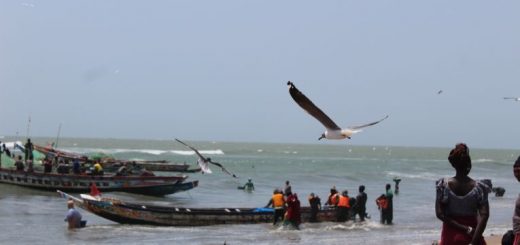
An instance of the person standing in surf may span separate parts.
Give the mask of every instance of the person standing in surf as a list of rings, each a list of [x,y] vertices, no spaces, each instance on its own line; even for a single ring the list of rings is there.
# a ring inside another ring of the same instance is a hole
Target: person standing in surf
[[[321,201],[320,197],[314,194],[315,193],[310,193],[308,199],[311,209],[311,214],[309,220],[311,222],[317,222],[317,215],[319,211],[321,208]]]
[[[70,229],[81,228],[82,226],[82,216],[74,207],[74,202],[71,200],[70,199],[67,203],[68,212],[64,221],[68,223],[68,228]]]
[[[366,209],[367,195],[364,191],[366,186],[362,185],[360,186],[359,187],[359,193],[356,197],[356,203],[354,207],[355,212],[354,213],[353,218],[355,219],[356,214],[359,215],[360,221],[365,221],[366,213]]]
[[[287,195],[287,199],[286,206],[287,204],[287,209],[284,216],[284,225],[286,225],[291,224],[295,229],[299,229],[299,226],[301,222],[301,213],[300,208],[301,208],[299,199],[298,198],[297,193],[291,193],[288,197]]]
[[[468,147],[463,143],[459,143],[450,152],[448,159],[450,163],[455,170],[455,177],[439,179],[436,183],[436,200],[435,209],[437,218],[443,222],[440,245],[459,244],[486,244],[482,235],[486,227],[489,216],[489,211],[488,194],[491,190],[491,183],[485,183],[481,181],[474,180],[468,176],[471,170],[472,165]]]
[[[266,208],[272,207],[274,209],[273,218],[273,225],[277,224],[279,220],[283,220],[284,219],[285,207],[285,200],[283,195],[281,191],[277,189],[276,188],[273,192],[272,198],[270,199],[268,203],[265,207]]]
[[[284,193],[283,193],[286,197],[292,194],[292,188],[290,184],[289,180],[286,180],[284,189]]]

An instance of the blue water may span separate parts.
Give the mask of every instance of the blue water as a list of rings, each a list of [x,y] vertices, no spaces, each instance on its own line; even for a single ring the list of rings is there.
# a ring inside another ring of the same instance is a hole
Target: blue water
[[[386,146],[310,145],[247,143],[205,142],[188,142],[239,176],[238,181],[211,165],[214,174],[191,173],[189,179],[200,181],[200,186],[188,192],[179,193],[160,198],[122,193],[107,193],[106,195],[123,199],[165,203],[186,207],[261,207],[267,204],[274,188],[282,188],[286,180],[290,180],[293,192],[297,192],[303,204],[307,204],[307,195],[312,192],[318,194],[324,203],[330,187],[335,186],[340,190],[347,189],[351,196],[355,196],[359,185],[365,185],[368,196],[367,210],[373,219],[366,223],[335,223],[303,224],[300,231],[274,227],[269,224],[247,225],[229,225],[202,227],[164,227],[120,225],[80,210],[88,221],[87,228],[76,231],[68,231],[63,220],[66,210],[66,203],[54,193],[32,190],[0,183],[0,240],[25,244],[29,243],[74,244],[91,243],[162,244],[166,243],[183,244],[288,244],[429,244],[440,237],[441,222],[436,219],[434,210],[435,180],[454,175],[454,171],[446,159],[450,148],[419,148]],[[470,176],[476,179],[492,179],[494,185],[505,187],[505,197],[490,196],[491,215],[485,235],[501,234],[511,227],[511,218],[517,193],[516,189],[518,185],[512,174],[512,165],[518,154],[515,150],[502,150],[472,149],[470,144],[473,166]],[[100,151],[120,159],[167,160],[195,165],[196,157],[183,146],[172,141],[149,140],[81,139],[61,139],[60,149],[92,154]],[[400,192],[394,199],[394,226],[383,226],[378,223],[378,212],[373,200],[384,191],[385,183],[391,183],[394,177],[401,177]],[[252,194],[236,189],[252,177],[256,190]],[[51,139],[36,139],[35,143],[44,144]]]

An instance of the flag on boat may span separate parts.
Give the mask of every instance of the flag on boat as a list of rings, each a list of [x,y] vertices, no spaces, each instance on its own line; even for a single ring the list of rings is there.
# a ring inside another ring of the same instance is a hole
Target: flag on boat
[[[96,197],[101,196],[101,192],[98,189],[95,183],[96,182],[92,182],[91,184],[90,191],[90,195],[94,197]]]

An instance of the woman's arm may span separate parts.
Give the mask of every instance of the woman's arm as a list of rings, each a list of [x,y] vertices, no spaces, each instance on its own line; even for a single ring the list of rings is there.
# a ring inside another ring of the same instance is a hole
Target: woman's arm
[[[436,213],[437,218],[445,223],[449,224],[451,226],[461,230],[461,231],[466,232],[467,232],[469,228],[467,226],[460,224],[454,220],[444,214],[444,208],[442,204],[437,199],[435,207]]]
[[[487,223],[489,216],[489,205],[490,204],[486,203],[480,207],[479,210],[479,217],[477,226],[473,234],[471,244],[480,244],[480,240],[485,229],[487,225]]]

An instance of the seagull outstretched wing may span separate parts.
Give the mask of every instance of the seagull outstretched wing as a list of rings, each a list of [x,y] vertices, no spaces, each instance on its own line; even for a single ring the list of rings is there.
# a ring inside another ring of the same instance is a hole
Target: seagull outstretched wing
[[[222,170],[223,171],[235,178],[237,178],[239,177],[234,174],[230,172],[219,163],[218,162],[208,161],[211,163],[215,165],[220,167]]]
[[[236,175],[230,172],[225,168],[224,168],[222,164],[215,162],[211,161],[209,158],[205,158],[199,151],[194,148],[183,142],[178,139],[175,139],[175,140],[191,149],[192,150],[198,155],[200,159],[204,161],[206,163],[208,162],[213,164],[221,168],[222,170],[223,171],[235,178],[239,178]]]
[[[289,87],[289,92],[291,96],[298,105],[307,112],[323,124],[327,129],[338,130],[340,129],[332,119],[331,119],[319,108],[309,99],[300,91],[297,89],[293,83],[289,81],[287,84]]]
[[[184,145],[195,152],[199,157],[200,158],[205,161],[207,161],[209,160],[202,155],[200,153],[198,150],[183,142],[178,139],[175,139],[175,140]]]
[[[349,129],[353,130],[358,131],[363,128],[366,127],[371,126],[377,124],[386,119],[390,116],[386,115],[385,117],[377,121],[361,125],[349,127]]]

